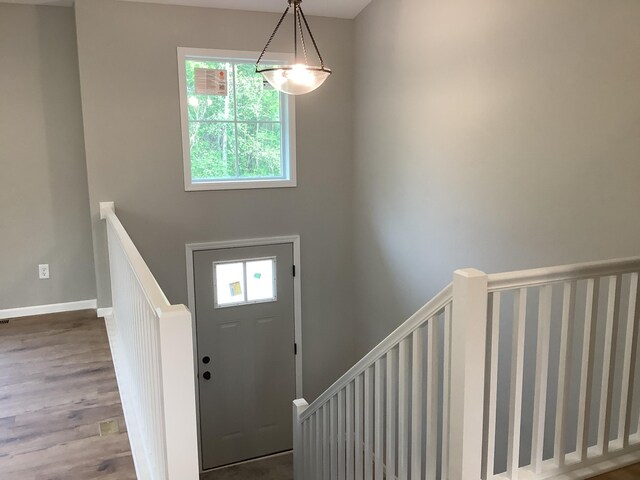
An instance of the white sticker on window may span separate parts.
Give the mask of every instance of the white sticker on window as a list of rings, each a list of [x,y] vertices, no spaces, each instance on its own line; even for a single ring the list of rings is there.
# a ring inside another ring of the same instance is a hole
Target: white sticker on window
[[[195,71],[195,88],[196,94],[207,95],[216,95],[225,96],[228,94],[227,81],[227,70],[201,68],[197,68]]]

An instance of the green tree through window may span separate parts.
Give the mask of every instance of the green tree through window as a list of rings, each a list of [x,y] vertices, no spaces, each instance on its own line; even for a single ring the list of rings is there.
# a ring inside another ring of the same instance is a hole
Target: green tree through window
[[[231,180],[266,179],[285,179],[285,166],[283,162],[281,100],[280,93],[263,84],[262,76],[256,75],[253,62],[243,62],[186,58],[185,62],[191,175],[192,182],[205,182]],[[200,68],[225,70],[227,74],[228,95],[202,95],[195,92],[195,71]]]

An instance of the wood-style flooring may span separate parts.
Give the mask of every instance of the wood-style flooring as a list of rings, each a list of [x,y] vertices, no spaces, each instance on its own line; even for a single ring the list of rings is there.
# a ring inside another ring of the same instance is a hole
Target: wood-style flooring
[[[290,452],[285,454],[278,455],[235,465],[208,472],[201,475],[200,480],[293,480],[293,456]]]
[[[640,480],[640,464],[635,464],[623,469],[618,470],[592,478],[592,480]]]
[[[0,479],[5,480],[88,480],[92,479],[131,480],[136,479],[104,322],[96,317],[94,310],[15,319],[0,325]],[[100,436],[99,423],[108,420],[116,420],[121,433]]]

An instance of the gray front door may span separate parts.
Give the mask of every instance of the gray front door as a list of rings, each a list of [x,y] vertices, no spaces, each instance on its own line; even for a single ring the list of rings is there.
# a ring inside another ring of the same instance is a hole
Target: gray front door
[[[194,252],[194,273],[199,380],[199,400],[203,470],[291,449],[292,445],[291,403],[295,396],[293,244],[277,244],[264,246],[219,249]]]

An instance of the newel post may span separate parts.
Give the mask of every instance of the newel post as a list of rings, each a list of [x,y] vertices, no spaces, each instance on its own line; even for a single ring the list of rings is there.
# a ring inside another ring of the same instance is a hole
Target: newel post
[[[487,274],[475,269],[465,269],[454,272],[453,289],[453,303],[451,341],[450,425],[449,448],[449,480],[477,480],[481,478],[482,462],[485,365],[487,318]]]
[[[302,423],[300,418],[303,413],[308,407],[308,403],[303,399],[297,399],[293,401],[293,445],[294,467],[294,480],[304,480],[304,452],[302,428]]]
[[[159,332],[162,385],[162,394],[164,410],[165,435],[167,458],[167,478],[171,480],[195,480],[199,478],[198,446],[193,338],[191,312],[181,304],[159,308]]]

